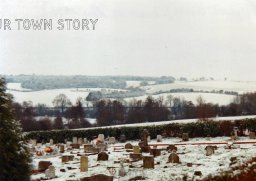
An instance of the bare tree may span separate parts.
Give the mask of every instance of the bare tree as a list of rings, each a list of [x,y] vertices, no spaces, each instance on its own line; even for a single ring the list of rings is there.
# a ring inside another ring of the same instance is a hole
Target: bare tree
[[[65,94],[61,94],[57,95],[54,99],[53,102],[52,102],[55,107],[59,107],[60,108],[62,113],[64,112],[64,108],[71,105],[71,101],[69,100]]]

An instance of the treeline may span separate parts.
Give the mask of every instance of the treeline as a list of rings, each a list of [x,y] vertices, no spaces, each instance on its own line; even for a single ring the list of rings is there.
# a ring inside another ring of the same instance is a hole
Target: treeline
[[[17,120],[20,120],[24,131],[46,130],[70,128],[82,128],[94,126],[105,126],[121,124],[125,124],[162,121],[177,119],[186,119],[197,118],[204,120],[218,116],[229,116],[252,115],[256,114],[256,93],[248,93],[237,97],[231,104],[224,106],[220,106],[217,104],[206,103],[201,97],[198,97],[196,105],[190,101],[186,101],[176,97],[168,96],[166,101],[161,97],[156,99],[150,96],[144,101],[134,99],[128,103],[116,100],[100,100],[95,103],[92,108],[93,115],[89,117],[96,117],[96,125],[91,125],[86,119],[88,116],[89,112],[84,109],[81,99],[78,99],[76,104],[72,105],[66,96],[62,94],[56,97],[54,100],[57,117],[52,122],[48,117],[35,120],[35,107],[33,107],[31,103],[25,102],[23,104],[13,103],[13,109]],[[47,116],[47,107],[38,104],[37,111],[43,111]],[[61,119],[65,118],[66,122]]]
[[[205,90],[195,90],[191,88],[180,88],[176,89],[172,89],[165,91],[163,91],[161,90],[156,92],[152,95],[156,95],[166,93],[193,93],[191,92],[196,93],[214,93],[219,94],[234,95],[238,96],[239,95],[238,92],[232,91],[216,90],[207,91]]]
[[[22,87],[25,88],[35,90],[51,89],[70,88],[108,88],[125,89],[127,85],[126,81],[134,80],[139,81],[153,81],[157,84],[172,83],[176,80],[170,76],[154,77],[150,77],[128,76],[86,76],[82,75],[66,76],[60,75],[62,76],[44,75],[6,75],[4,76],[8,83],[11,82],[17,82],[21,83]]]
[[[114,91],[110,92],[98,91],[91,91],[86,98],[86,102],[87,101],[95,102],[98,101],[102,99],[123,99],[133,97],[137,97],[142,96],[146,94],[146,91],[137,87],[136,88],[132,87],[125,89],[128,91]]]
[[[62,116],[60,116],[61,110],[57,112],[59,115],[53,120],[47,117],[37,118],[34,115],[34,108],[31,102],[24,102],[21,104],[15,102],[12,104],[12,108],[15,116],[15,120],[16,120],[20,121],[22,128],[24,132],[35,131],[49,130],[58,129],[63,129],[67,128],[70,129],[81,128],[90,127],[92,126],[85,117],[86,117],[86,114],[83,109],[82,104],[80,100],[78,100],[76,104],[69,107],[65,109],[64,116],[64,117],[66,121],[65,123]],[[44,108],[43,106],[38,108],[42,111],[44,111],[45,106]]]

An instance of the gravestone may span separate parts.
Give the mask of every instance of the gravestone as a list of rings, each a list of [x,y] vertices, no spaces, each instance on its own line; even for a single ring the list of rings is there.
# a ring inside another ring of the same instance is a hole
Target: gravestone
[[[191,163],[187,163],[187,167],[192,167],[193,164]]]
[[[54,143],[53,139],[50,139],[50,145],[51,147]]]
[[[60,153],[64,153],[65,149],[65,146],[63,144],[59,145],[59,147]]]
[[[133,149],[133,145],[131,143],[127,143],[126,145],[125,143],[125,149]]]
[[[82,145],[83,143],[83,139],[81,138],[78,139],[78,144]]]
[[[198,176],[202,176],[202,172],[200,171],[196,171],[195,170],[194,175]]]
[[[139,160],[142,159],[142,154],[140,153],[130,153],[130,158],[135,160]]]
[[[107,161],[109,156],[108,155],[106,152],[100,152],[98,155],[97,161]]]
[[[148,145],[148,138],[149,134],[148,130],[144,129],[141,136],[141,142],[139,142],[139,146],[140,146],[142,152],[144,152],[148,153],[150,151],[150,147]]]
[[[37,146],[37,141],[34,139],[31,140],[32,146]]]
[[[140,153],[140,147],[138,146],[133,146],[133,153]]]
[[[189,134],[187,133],[183,133],[182,136],[182,141],[188,141],[189,139]]]
[[[59,150],[57,146],[54,146],[53,151],[54,156],[55,155],[59,153]]]
[[[126,141],[126,137],[123,133],[120,137],[120,141],[121,143],[125,143]]]
[[[70,145],[72,148],[73,149],[80,149],[80,144],[76,143],[74,143]]]
[[[88,171],[88,157],[84,156],[81,156],[80,159],[80,172],[83,172]]]
[[[83,140],[84,144],[88,144],[88,142],[87,138],[84,138]]]
[[[153,155],[154,157],[162,155],[161,154],[161,150],[159,149],[150,149],[150,155]]]
[[[84,152],[92,152],[93,145],[91,144],[84,144]]]
[[[205,151],[206,149],[206,156],[210,156],[210,155],[214,154],[214,150],[217,149],[215,147],[217,146],[206,146]]]
[[[78,142],[77,137],[73,137],[72,141],[73,139],[72,143],[74,144],[77,144]]]
[[[71,141],[67,141],[66,144],[67,148],[68,147],[73,143]]]
[[[120,177],[124,177],[126,174],[125,167],[124,169],[123,162],[120,162],[120,168],[118,172],[118,173]]]
[[[81,178],[80,181],[113,181],[114,176],[113,178],[113,176],[109,176],[101,174],[97,174],[99,175],[95,175],[88,177]]]
[[[171,153],[168,158],[168,162],[173,163],[180,163],[179,158],[179,156],[175,153]]]
[[[170,152],[177,152],[177,147],[174,145],[170,145],[167,147],[167,151]]]
[[[150,134],[147,138],[147,142],[150,142],[151,140]]]
[[[50,165],[46,171],[45,172],[45,177],[50,178],[54,178],[55,176],[55,167],[51,165]]]
[[[46,171],[44,170],[48,169],[49,166],[53,164],[49,161],[39,161],[38,166],[38,170],[41,171]]]
[[[143,159],[143,168],[154,168],[154,157],[152,156],[144,156]]]
[[[249,134],[249,138],[252,139],[256,139],[256,137],[255,132],[250,132]]]
[[[162,142],[162,135],[157,135],[157,142]]]
[[[64,155],[60,158],[62,159],[62,163],[68,162],[69,161],[73,161],[74,157],[74,155]]]
[[[98,137],[98,139],[102,142],[104,142],[104,134],[99,134]]]
[[[110,137],[109,140],[109,142],[107,143],[111,144],[115,144],[116,142],[116,141],[115,137]]]
[[[102,152],[107,150],[107,145],[103,143],[98,143],[96,146],[96,148],[99,148],[99,151]]]

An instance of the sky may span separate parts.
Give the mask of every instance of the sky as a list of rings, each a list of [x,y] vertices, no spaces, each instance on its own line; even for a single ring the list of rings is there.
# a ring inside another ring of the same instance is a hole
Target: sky
[[[26,19],[52,19],[56,21],[60,19],[99,19],[94,30],[85,31],[79,30],[64,30],[60,31],[55,28],[51,31],[20,30],[14,29],[10,31],[0,29],[0,74],[37,74],[46,75],[50,74],[57,75],[118,75],[167,76],[196,78],[204,76],[219,79],[241,80],[256,81],[256,2],[252,0],[107,0],[22,0],[2,0],[0,6],[0,18],[14,20],[19,18]]]

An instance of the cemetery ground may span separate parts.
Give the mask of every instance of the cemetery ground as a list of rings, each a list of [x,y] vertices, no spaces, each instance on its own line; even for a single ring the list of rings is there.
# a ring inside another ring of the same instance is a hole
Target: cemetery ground
[[[228,180],[254,180],[256,176],[256,143],[255,134],[251,133],[249,137],[223,137],[189,138],[187,134],[183,134],[183,138],[164,138],[159,134],[156,139],[150,139],[150,135],[145,129],[141,136],[141,140],[126,140],[123,134],[118,141],[113,137],[105,138],[103,134],[99,134],[95,140],[89,142],[86,138],[72,138],[64,144],[62,143],[54,143],[54,138],[48,143],[44,144],[40,143],[36,143],[36,140],[31,140],[29,145],[33,159],[32,165],[33,169],[32,180],[75,181],[79,180],[84,181],[128,181],[137,180],[158,181],[181,180],[218,180],[215,178],[231,178]]]

